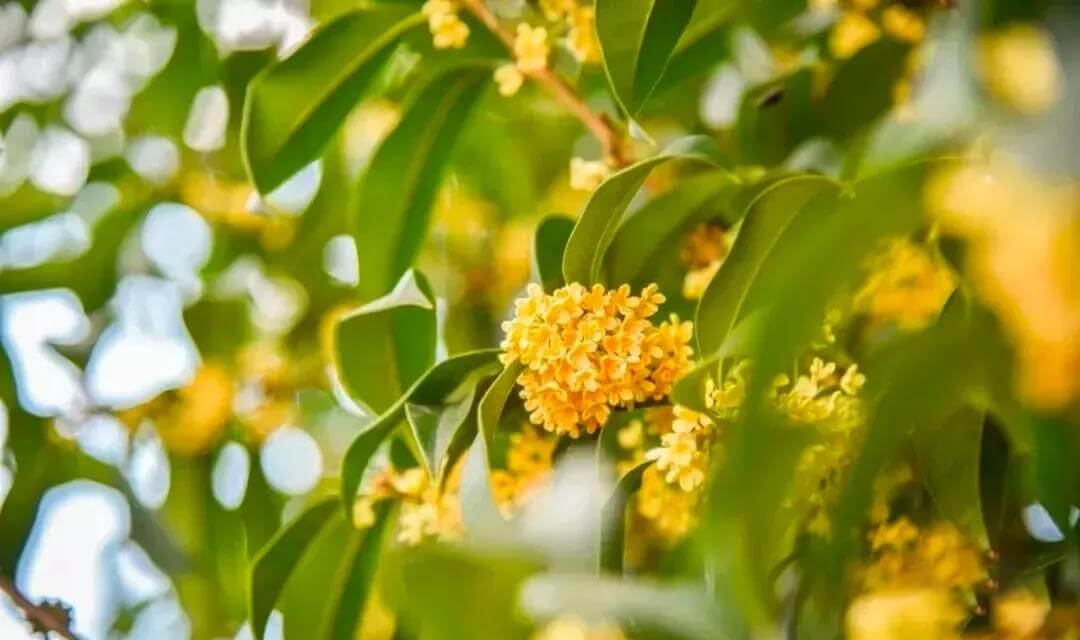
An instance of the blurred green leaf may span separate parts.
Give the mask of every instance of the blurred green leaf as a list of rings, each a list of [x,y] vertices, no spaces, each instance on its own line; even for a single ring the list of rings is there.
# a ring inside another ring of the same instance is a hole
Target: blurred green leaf
[[[623,559],[625,542],[626,508],[632,495],[640,488],[643,473],[654,463],[650,460],[638,464],[618,479],[612,495],[604,506],[602,514],[599,548],[598,567],[601,572],[621,574],[623,570]]]
[[[509,365],[496,377],[483,396],[477,409],[478,433],[463,469],[460,497],[466,530],[473,534],[499,528],[504,522],[496,506],[490,480],[490,472],[493,465],[491,445],[501,416],[515,386],[516,380],[522,369],[521,363],[516,361]]]
[[[430,367],[434,359],[436,339],[436,323],[433,294],[425,277],[418,272],[409,269],[390,293],[356,309],[341,318],[335,329],[334,364],[338,379],[353,400],[373,414],[384,412]]]
[[[885,38],[863,49],[842,64],[829,84],[822,105],[822,116],[832,135],[842,139],[851,136],[885,114],[894,104],[894,87],[904,74],[907,67],[908,46],[891,39]]]
[[[714,354],[742,318],[752,310],[746,306],[751,289],[758,285],[758,277],[769,258],[783,259],[783,255],[773,256],[774,250],[793,219],[800,214],[807,203],[823,193],[835,193],[839,187],[823,176],[803,175],[781,179],[762,191],[750,205],[731,251],[706,289],[699,304],[695,324],[699,355],[704,356]]]
[[[675,159],[683,159],[723,168],[730,165],[712,139],[704,136],[691,136],[677,140],[659,154],[620,171],[609,178],[594,191],[581,214],[567,244],[563,260],[563,274],[568,283],[576,282],[587,285],[605,281],[602,271],[604,257],[614,238],[617,229],[632,199],[653,169],[664,162]]]
[[[334,550],[340,559],[339,569],[330,586],[327,611],[319,637],[328,640],[351,640],[357,636],[365,607],[371,594],[376,573],[390,527],[390,503],[383,502],[375,506],[376,514],[375,522],[365,530],[351,530],[346,548]]]
[[[422,23],[423,17],[407,6],[386,5],[348,13],[323,26],[303,45],[288,57],[260,73],[248,87],[241,135],[244,159],[250,178],[260,193],[268,193],[317,157],[389,57],[399,36]]]
[[[562,273],[562,261],[566,246],[575,224],[574,220],[566,216],[557,214],[547,216],[541,220],[536,230],[533,243],[532,266],[533,272],[545,291],[549,293],[565,285]]]
[[[695,9],[698,0],[597,0],[595,4],[597,34],[603,54],[605,70],[614,93],[626,112],[632,117],[639,112],[655,88]]]
[[[379,146],[359,184],[352,222],[352,231],[358,246],[361,278],[359,288],[364,297],[371,298],[384,294],[392,284],[413,262],[426,235],[432,206],[445,168],[455,143],[475,102],[487,85],[490,72],[486,67],[474,68],[454,68],[419,88],[409,101],[399,125]]]
[[[989,547],[989,540],[983,518],[980,494],[980,461],[983,427],[985,412],[969,407],[963,407],[942,422],[914,422],[913,439],[920,464],[931,496],[941,513],[952,522],[969,538],[985,549]]]
[[[816,134],[820,126],[812,105],[813,73],[809,70],[803,69],[779,81],[771,82],[748,91],[743,97],[736,123],[735,134],[740,162],[750,164],[777,165],[784,161],[799,144]]]
[[[340,503],[336,499],[327,498],[311,506],[280,530],[268,544],[258,553],[253,562],[250,587],[250,614],[254,636],[258,640],[263,638],[266,622],[288,579],[313,540],[323,529],[329,518],[340,509]]]

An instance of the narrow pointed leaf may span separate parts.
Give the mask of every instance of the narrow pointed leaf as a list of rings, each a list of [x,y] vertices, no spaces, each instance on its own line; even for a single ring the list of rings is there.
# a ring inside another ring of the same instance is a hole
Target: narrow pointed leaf
[[[400,37],[405,33],[423,23],[423,17],[411,7],[399,5],[385,5],[348,13],[327,24],[314,33],[308,41],[288,57],[259,74],[249,87],[245,102],[241,133],[242,153],[248,173],[260,193],[268,193],[317,157],[382,68]]]
[[[376,506],[376,520],[367,530],[352,530],[346,548],[342,550],[340,571],[334,584],[321,638],[328,640],[350,640],[356,637],[369,598],[372,592],[377,568],[385,545],[390,517],[390,505],[384,502]]]
[[[257,555],[253,562],[250,589],[250,613],[253,632],[258,640],[262,640],[267,620],[292,572],[312,541],[322,530],[327,521],[340,507],[340,503],[332,499],[326,499],[310,507],[279,531]]]
[[[412,264],[426,235],[433,202],[455,143],[475,102],[489,82],[490,71],[483,66],[453,69],[436,77],[418,91],[409,101],[399,125],[378,147],[359,185],[354,212],[352,230],[357,243],[361,278],[359,288],[362,295],[369,298],[383,295]]]
[[[575,224],[571,218],[557,213],[546,217],[538,224],[534,237],[533,248],[533,271],[535,276],[540,282],[546,292],[550,292],[564,285],[562,270],[562,262],[566,246]]]
[[[694,11],[698,0],[597,0],[595,7],[597,33],[604,59],[604,67],[615,96],[628,114],[632,117],[638,114],[658,83]]]
[[[617,482],[612,495],[603,508],[598,563],[601,572],[621,574],[623,570],[623,559],[625,543],[626,508],[632,495],[640,489],[643,473],[654,463],[650,460],[640,463],[625,473]]]

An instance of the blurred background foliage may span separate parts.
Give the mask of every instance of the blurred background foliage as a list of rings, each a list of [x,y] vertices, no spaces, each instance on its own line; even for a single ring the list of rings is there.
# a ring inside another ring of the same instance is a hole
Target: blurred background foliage
[[[901,638],[1080,638],[1080,581],[1080,161],[1080,8],[1064,0],[48,0],[0,3],[0,389],[0,637],[24,638],[37,631],[88,638]],[[595,434],[570,438],[518,397],[519,365],[495,351],[530,281],[549,295],[568,283],[662,291],[655,322],[681,316],[656,330],[694,348],[670,394],[613,410]]]

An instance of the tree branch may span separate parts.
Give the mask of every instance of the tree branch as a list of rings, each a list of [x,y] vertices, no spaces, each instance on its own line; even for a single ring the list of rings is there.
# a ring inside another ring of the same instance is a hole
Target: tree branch
[[[633,161],[631,154],[623,134],[606,115],[594,113],[569,85],[550,69],[546,67],[537,71],[522,71],[524,75],[532,79],[542,86],[577,117],[584,125],[603,145],[608,162],[618,167],[626,166]],[[478,19],[512,52],[514,47],[514,37],[482,0],[461,0],[462,4]]]
[[[32,602],[21,593],[10,579],[5,576],[0,576],[0,591],[4,592],[23,613],[26,619],[32,626],[35,633],[53,632],[68,640],[80,640],[70,629],[70,616],[64,612],[61,606],[47,602],[39,605]]]

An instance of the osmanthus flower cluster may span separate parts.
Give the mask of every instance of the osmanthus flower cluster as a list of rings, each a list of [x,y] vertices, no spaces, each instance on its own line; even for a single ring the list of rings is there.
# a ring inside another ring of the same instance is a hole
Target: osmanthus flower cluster
[[[557,439],[554,435],[538,429],[526,422],[518,432],[510,435],[510,442],[506,455],[506,469],[492,469],[491,476],[492,489],[497,506],[504,517],[509,517],[529,500],[544,483],[549,476],[552,468]]]
[[[352,520],[355,526],[361,528],[370,526],[375,520],[374,504],[383,500],[400,500],[401,508],[398,523],[399,529],[397,539],[402,544],[413,546],[428,538],[443,540],[459,540],[463,531],[463,520],[459,495],[461,466],[460,462],[451,471],[441,489],[422,467],[415,467],[399,470],[391,466],[376,473],[365,485],[353,504]]]
[[[531,421],[555,433],[578,437],[583,433],[593,434],[605,423],[614,408],[629,408],[650,400],[662,400],[669,394],[676,379],[690,367],[692,323],[679,321],[676,315],[656,326],[650,319],[665,300],[654,285],[647,286],[635,297],[627,284],[611,291],[598,284],[589,289],[575,282],[546,295],[536,283],[529,286],[525,297],[516,301],[514,318],[502,324],[507,335],[501,345],[503,364],[519,362],[525,367],[517,379]]]
[[[688,300],[699,300],[731,249],[734,234],[721,225],[713,223],[704,223],[695,227],[687,237],[680,256],[688,271],[684,279],[682,294]]]

